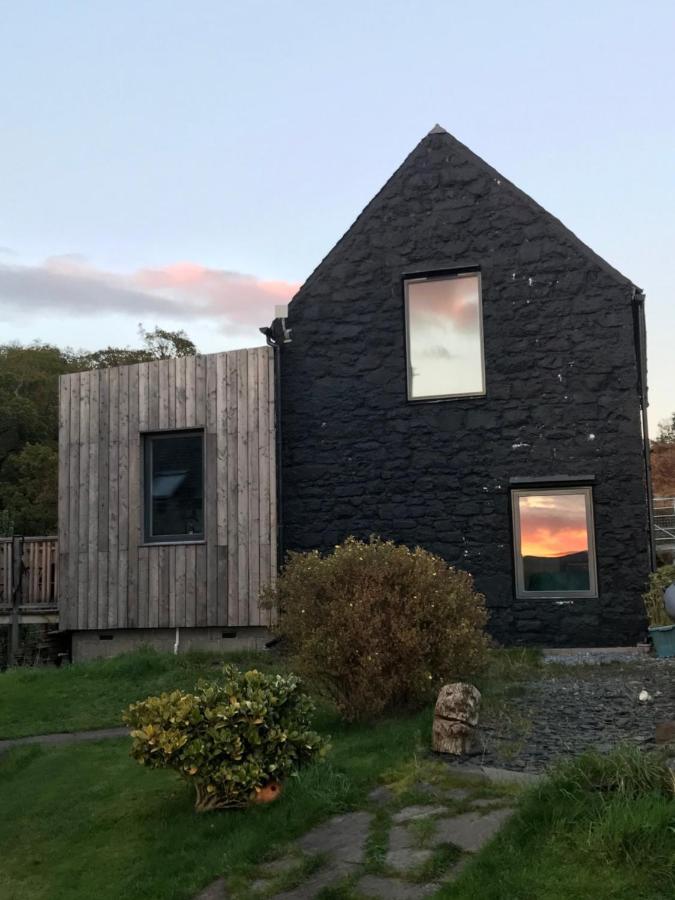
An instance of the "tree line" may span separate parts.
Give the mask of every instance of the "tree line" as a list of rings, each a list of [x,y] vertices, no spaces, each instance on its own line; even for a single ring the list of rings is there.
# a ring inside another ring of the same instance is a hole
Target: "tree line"
[[[136,349],[110,346],[93,352],[78,352],[38,342],[28,345],[13,343],[0,345],[0,536],[16,534],[35,535],[57,533],[58,472],[58,379],[60,375],[86,370],[99,369],[195,354],[198,350],[184,331],[168,331],[157,327],[151,332],[139,325],[140,347]]]
[[[651,460],[653,491],[655,496],[668,497],[675,497],[675,412],[669,420],[665,420],[660,423],[657,438],[651,445]]]

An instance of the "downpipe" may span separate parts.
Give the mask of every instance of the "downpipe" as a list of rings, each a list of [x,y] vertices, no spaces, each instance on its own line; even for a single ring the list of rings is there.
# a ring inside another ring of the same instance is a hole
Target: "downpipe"
[[[647,412],[648,404],[646,342],[645,294],[639,289],[634,286],[632,296],[634,319],[634,330],[638,375],[638,393],[640,402],[643,440],[643,452],[647,498],[647,507],[649,539],[650,568],[653,573],[657,569],[654,537],[655,533],[653,507],[653,492],[651,470],[649,429]]]

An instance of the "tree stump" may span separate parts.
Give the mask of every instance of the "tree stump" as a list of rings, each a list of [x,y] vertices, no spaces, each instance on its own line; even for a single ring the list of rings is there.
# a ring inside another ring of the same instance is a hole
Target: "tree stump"
[[[470,752],[473,746],[475,728],[478,722],[478,715],[481,698],[479,690],[471,684],[459,682],[443,686],[439,693],[435,708],[432,736],[432,749],[436,752],[457,755],[461,755]]]

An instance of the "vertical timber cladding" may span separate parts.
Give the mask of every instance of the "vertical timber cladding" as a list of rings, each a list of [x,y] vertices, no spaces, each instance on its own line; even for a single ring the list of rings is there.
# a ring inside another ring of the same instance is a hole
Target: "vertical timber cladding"
[[[166,360],[63,376],[60,381],[59,479],[59,601],[61,628],[65,630],[268,625],[269,613],[259,610],[259,590],[275,578],[277,564],[274,351],[266,347]],[[205,541],[198,543],[144,544],[143,525],[143,434],[187,428],[204,430],[204,505]]]

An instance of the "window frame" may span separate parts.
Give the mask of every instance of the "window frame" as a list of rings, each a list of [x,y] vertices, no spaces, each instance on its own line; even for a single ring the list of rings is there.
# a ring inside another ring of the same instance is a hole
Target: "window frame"
[[[595,599],[599,598],[593,494],[592,485],[563,486],[557,487],[549,484],[545,487],[512,487],[510,492],[512,516],[515,593],[517,599],[549,599],[560,600]],[[537,591],[525,590],[521,548],[520,509],[519,498],[525,496],[583,494],[586,499],[586,524],[588,539],[589,589],[584,591]]]
[[[187,428],[185,429],[174,429],[158,432],[146,432],[141,434],[143,450],[143,483],[142,487],[143,507],[142,523],[143,529],[143,545],[163,545],[200,544],[205,543],[206,461],[206,442],[204,438],[204,429]],[[152,535],[152,448],[155,440],[168,439],[177,437],[197,437],[201,438],[202,488],[202,531],[193,535]]]
[[[428,272],[412,272],[402,275],[403,289],[406,369],[406,389],[407,399],[409,403],[429,402],[481,397],[485,397],[487,393],[483,312],[482,287],[482,276],[481,269],[476,266],[467,266],[462,268],[435,270]],[[417,396],[412,396],[412,372],[410,340],[411,336],[410,317],[410,302],[409,285],[422,282],[439,281],[446,281],[469,276],[477,277],[478,284],[479,338],[480,342],[482,390],[475,392],[436,394]]]

